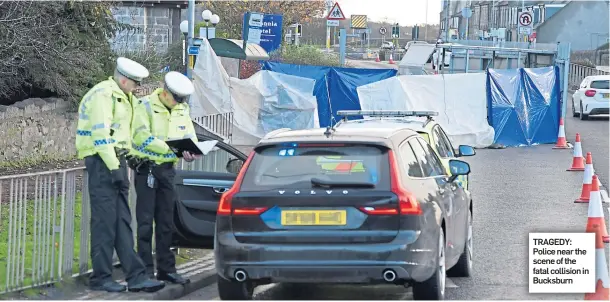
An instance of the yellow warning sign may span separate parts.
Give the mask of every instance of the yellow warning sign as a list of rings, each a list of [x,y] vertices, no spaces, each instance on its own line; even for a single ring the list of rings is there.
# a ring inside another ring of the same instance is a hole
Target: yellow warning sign
[[[195,55],[189,55],[189,67],[190,69],[194,69],[195,59]]]
[[[351,15],[351,28],[358,29],[366,29],[367,27],[367,15]]]

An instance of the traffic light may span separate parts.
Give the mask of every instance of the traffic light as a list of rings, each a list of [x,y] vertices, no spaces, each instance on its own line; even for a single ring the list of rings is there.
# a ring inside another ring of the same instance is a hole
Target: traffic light
[[[392,32],[391,37],[394,38],[400,38],[400,28],[398,23],[396,23],[392,28]]]
[[[412,40],[418,40],[419,36],[419,27],[420,26],[416,25],[412,28]]]

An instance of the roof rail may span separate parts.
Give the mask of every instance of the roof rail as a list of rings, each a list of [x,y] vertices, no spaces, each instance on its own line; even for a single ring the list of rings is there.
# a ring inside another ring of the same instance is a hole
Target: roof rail
[[[265,135],[264,136],[262,139],[268,139],[278,134],[284,132],[293,130],[290,128],[279,128],[281,129],[277,129],[270,132]]]
[[[412,111],[390,110],[341,110],[337,112],[337,116],[342,116],[345,120],[349,116],[358,116],[381,117],[426,117],[430,118],[433,116],[438,116],[438,112],[432,111]]]

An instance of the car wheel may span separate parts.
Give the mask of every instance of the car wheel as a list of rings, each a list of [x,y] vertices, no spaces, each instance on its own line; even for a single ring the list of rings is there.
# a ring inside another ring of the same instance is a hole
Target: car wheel
[[[448,270],[448,275],[452,277],[470,277],[472,272],[473,260],[473,222],[472,213],[470,210],[468,215],[467,230],[467,234],[465,247],[463,252],[455,266]]]
[[[413,296],[414,300],[444,300],[446,276],[445,255],[446,249],[445,251],[446,244],[443,230],[441,229],[439,232],[437,267],[433,275],[428,280],[421,282],[415,282],[413,285]]]
[[[217,287],[220,300],[252,300],[253,295],[254,287],[250,282],[239,282],[235,281],[227,280],[217,274]]]
[[[582,103],[581,101],[580,106],[580,120],[588,120],[589,115],[588,114],[584,114]]]
[[[578,114],[575,110],[575,106],[573,102],[572,105],[572,111],[573,117],[579,117],[579,112]]]

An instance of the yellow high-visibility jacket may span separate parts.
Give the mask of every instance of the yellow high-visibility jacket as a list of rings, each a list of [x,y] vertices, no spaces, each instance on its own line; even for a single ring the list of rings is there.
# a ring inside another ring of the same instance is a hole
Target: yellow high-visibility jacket
[[[180,103],[170,110],[159,100],[159,94],[163,92],[162,88],[156,90],[150,95],[141,99],[134,108],[134,117],[132,125],[132,149],[131,154],[138,157],[147,158],[158,164],[169,162],[178,162],[177,156],[173,153],[165,142],[168,140],[189,138],[197,143],[196,133],[190,115],[188,103]]]
[[[112,77],[98,84],[85,94],[80,103],[78,111],[79,115],[77,127],[76,140],[77,157],[82,159],[88,156],[98,154],[110,170],[115,170],[119,168],[119,161],[115,151],[115,147],[122,149],[130,149],[131,145],[131,141],[132,103],[136,100],[132,94],[126,95],[119,87]]]

